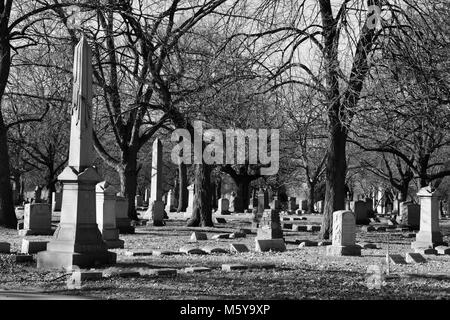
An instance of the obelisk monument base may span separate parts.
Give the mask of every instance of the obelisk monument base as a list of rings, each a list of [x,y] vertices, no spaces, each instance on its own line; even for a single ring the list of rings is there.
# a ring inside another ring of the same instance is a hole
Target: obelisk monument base
[[[60,269],[75,266],[82,268],[92,267],[101,265],[112,264],[116,262],[116,253],[109,252],[96,223],[95,190],[96,183],[102,180],[94,168],[90,166],[80,173],[74,167],[66,167],[64,171],[59,175],[58,179],[63,182],[63,196],[61,218],[61,222],[58,228],[55,232],[53,239],[48,243],[46,251],[38,253],[37,258],[37,267],[44,269]]]

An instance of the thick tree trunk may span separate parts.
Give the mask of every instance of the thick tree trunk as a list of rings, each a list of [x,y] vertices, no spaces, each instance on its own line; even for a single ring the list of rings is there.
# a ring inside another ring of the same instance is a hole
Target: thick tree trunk
[[[126,197],[128,200],[128,217],[133,220],[138,220],[135,204],[135,199],[137,188],[137,152],[132,152],[128,151],[122,153],[122,163],[120,167],[117,171],[119,175],[120,181],[120,195]]]
[[[0,115],[0,225],[9,228],[17,228],[17,219],[14,211],[13,198],[12,190],[10,180],[10,176],[9,159],[7,141],[7,132],[3,122],[3,120]]]
[[[13,200],[13,204],[15,205],[19,205],[21,204],[23,200],[22,191],[22,174],[17,172],[13,174],[14,181],[16,193],[16,197]]]
[[[192,217],[188,220],[187,226],[195,227],[197,226],[210,227],[214,226],[212,219],[211,199],[210,180],[210,173],[211,169],[209,165],[203,164],[195,164],[195,181],[194,185],[195,191]]]
[[[324,213],[322,222],[321,231],[319,236],[323,239],[329,239],[332,232],[332,228],[333,212],[345,209],[345,191],[346,161],[346,146],[347,132],[337,118],[330,125],[330,143],[328,148],[328,152],[326,174],[326,189],[325,196]]]
[[[237,176],[234,180],[237,186],[237,195],[234,207],[234,211],[237,212],[244,212],[245,209],[248,208],[249,194],[249,190],[250,180],[245,178],[246,177]]]
[[[185,212],[188,205],[187,174],[187,169],[186,164],[182,163],[181,162],[178,166],[179,186],[178,205],[177,212]]]
[[[314,212],[315,196],[315,184],[308,181],[307,183],[308,187],[308,201],[307,212],[308,214],[312,214]]]
[[[17,228],[17,220],[14,209],[12,190],[10,180],[10,167],[7,140],[7,128],[4,122],[3,116],[0,109],[0,225],[9,228]],[[7,22],[7,17],[10,13],[3,13],[5,16],[1,18],[0,53],[0,106],[7,83],[9,75],[11,61],[8,29]]]

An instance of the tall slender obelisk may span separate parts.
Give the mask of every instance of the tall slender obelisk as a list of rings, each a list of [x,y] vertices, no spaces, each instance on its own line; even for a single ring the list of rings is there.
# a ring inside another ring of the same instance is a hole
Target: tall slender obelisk
[[[37,262],[38,268],[67,268],[73,266],[83,268],[115,263],[116,259],[116,254],[108,251],[96,222],[96,198],[95,187],[97,183],[103,180],[92,165],[93,156],[92,119],[92,76],[91,49],[83,35],[75,50],[73,73],[74,79],[73,90],[69,158],[68,165],[58,177],[63,184],[63,193],[60,225],[55,232],[54,237],[47,245],[47,251],[38,253]]]

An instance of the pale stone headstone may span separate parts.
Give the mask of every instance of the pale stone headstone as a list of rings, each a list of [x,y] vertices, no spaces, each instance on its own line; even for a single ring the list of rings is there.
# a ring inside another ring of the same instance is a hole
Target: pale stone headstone
[[[236,199],[236,195],[233,191],[230,195],[229,202],[229,209],[227,209],[231,212],[235,212]]]
[[[269,210],[265,210],[262,218],[260,224],[260,226],[257,231],[257,239],[283,239],[283,235],[282,228],[280,220],[279,211],[271,209]]]
[[[258,192],[258,205],[257,212],[259,213],[263,213],[265,209],[265,201],[266,197],[265,193],[263,189],[260,189]]]
[[[148,188],[145,188],[144,197],[144,203],[145,201],[148,205],[150,198],[150,192]]]
[[[162,171],[163,167],[162,156],[162,144],[160,140],[156,138],[153,143],[152,148],[152,157],[151,180],[151,196],[148,208],[144,216],[147,219],[152,219],[154,226],[163,226],[164,224],[165,206],[162,200]]]
[[[61,211],[62,201],[62,192],[53,192],[52,197],[52,212],[57,212]]]
[[[409,227],[414,230],[419,230],[420,226],[420,205],[411,203],[412,202],[404,202],[400,203],[400,213],[399,211],[400,218],[400,222],[401,224]]]
[[[93,95],[91,50],[84,35],[75,49],[74,66],[74,78],[71,117],[71,123],[68,165],[58,177],[63,184],[63,194],[60,224],[52,240],[48,243],[47,250],[37,254],[37,268],[66,268],[75,265],[81,268],[107,264],[116,263],[116,253],[109,252],[96,223],[96,207],[95,184],[102,180],[93,164],[92,95]]]
[[[97,224],[99,229],[102,234],[102,237],[108,248],[124,248],[124,241],[119,239],[119,231],[116,226],[116,191],[114,187],[110,185],[104,180],[96,185],[96,218]]]
[[[191,218],[193,213],[194,197],[194,185],[192,184],[187,187],[188,191],[188,205],[184,214],[184,218],[186,219],[190,219]]]
[[[437,252],[437,254],[442,255],[450,255],[450,247],[444,246],[438,246],[435,248]]]
[[[131,225],[131,220],[128,216],[128,201],[125,197],[117,196],[116,195],[115,207],[116,223],[116,227],[119,231],[120,234],[132,234],[135,232],[135,228]]]
[[[176,211],[177,203],[177,202],[175,198],[173,190],[169,190],[167,196],[167,200],[165,209],[167,213]]]
[[[216,213],[222,215],[226,215],[230,213],[229,210],[229,200],[225,198],[220,198],[218,201],[218,208]]]
[[[357,256],[361,255],[361,247],[356,245],[355,244],[355,235],[356,231],[355,220],[354,214],[350,211],[341,210],[333,213],[333,222],[332,241],[332,245],[327,247],[326,251],[327,255],[336,256]]]
[[[417,195],[420,199],[420,229],[416,236],[416,241],[411,244],[412,249],[431,249],[442,244],[443,240],[439,225],[439,195],[437,191],[432,190],[430,186],[420,189]]]
[[[274,197],[271,203],[270,204],[270,208],[273,210],[279,210],[280,208],[280,201],[278,200],[278,196],[274,196]]]
[[[323,213],[324,208],[323,204],[324,206],[324,201],[322,200],[318,201],[315,204],[315,208],[317,212],[321,214],[322,213]]]
[[[42,187],[38,186],[36,186],[34,190],[33,199],[34,197],[34,203],[41,203],[42,199],[41,200],[42,191]]]
[[[32,204],[25,204],[24,211],[24,226],[22,230],[19,230],[19,235],[23,236],[30,235],[52,235],[53,233],[51,226],[51,208],[49,204],[43,203],[34,203]]]

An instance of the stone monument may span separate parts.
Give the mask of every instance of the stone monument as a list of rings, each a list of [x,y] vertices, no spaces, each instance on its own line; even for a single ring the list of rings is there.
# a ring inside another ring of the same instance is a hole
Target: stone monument
[[[192,184],[187,187],[188,191],[188,205],[184,214],[184,218],[186,219],[190,219],[191,218],[193,213],[194,195],[194,185]]]
[[[349,211],[341,210],[333,213],[333,222],[332,241],[332,245],[327,247],[326,254],[332,256],[361,256],[361,247],[356,245],[355,244],[355,218],[353,212]]]
[[[68,268],[75,265],[81,268],[93,267],[93,266],[116,263],[116,253],[109,252],[96,223],[96,200],[95,187],[98,182],[102,180],[93,165],[92,95],[92,71],[91,50],[87,41],[83,36],[75,48],[75,52],[73,73],[74,77],[73,90],[71,123],[69,153],[68,165],[58,177],[63,184],[63,195],[60,225],[56,231],[52,240],[48,243],[47,250],[37,254],[37,267],[46,269],[57,268]]]
[[[23,229],[19,230],[19,235],[23,236],[32,235],[52,235],[53,233],[51,226],[51,220],[52,216],[51,209],[50,205],[45,203],[34,203],[32,204],[25,204],[24,209],[24,224]]]
[[[156,138],[153,143],[152,150],[152,157],[151,180],[151,195],[149,204],[148,209],[145,215],[146,219],[152,219],[154,226],[164,226],[165,205],[162,199],[162,169],[163,165],[162,160],[162,144],[160,140]]]
[[[412,249],[434,249],[435,247],[443,244],[443,240],[439,225],[439,196],[438,191],[433,190],[429,185],[419,190],[417,194],[420,199],[420,229],[416,236],[416,241],[411,244]]]
[[[116,226],[116,216],[115,212],[116,198],[116,190],[110,185],[105,181],[96,184],[96,217],[97,224],[99,229],[102,234],[102,237],[108,248],[124,248],[124,241],[119,239],[119,231]]]

